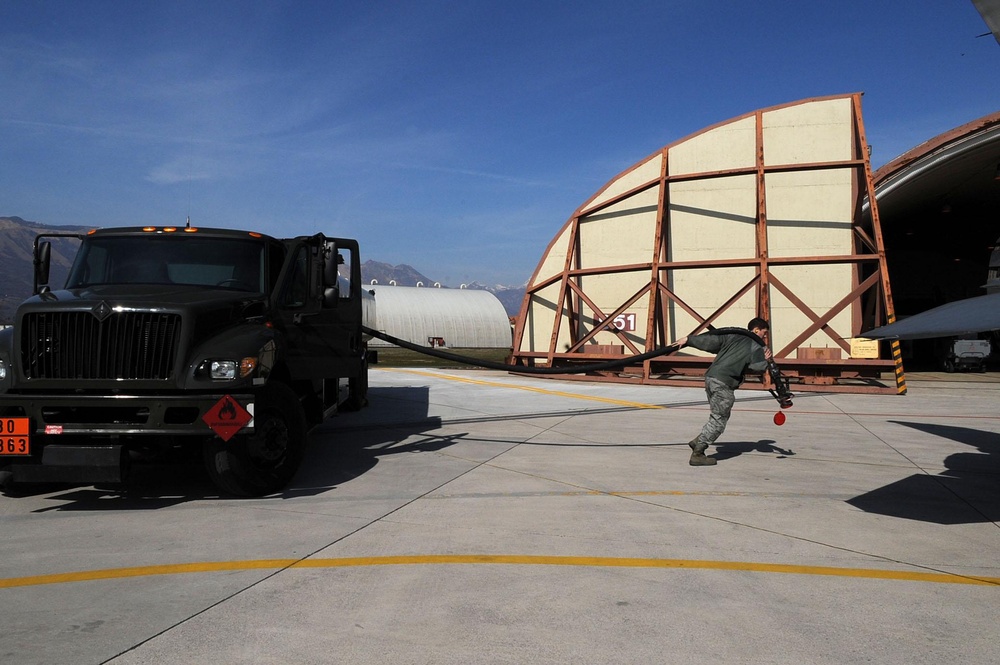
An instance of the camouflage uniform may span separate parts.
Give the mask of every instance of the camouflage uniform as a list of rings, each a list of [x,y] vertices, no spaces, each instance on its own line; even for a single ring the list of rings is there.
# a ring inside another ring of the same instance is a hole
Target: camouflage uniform
[[[735,400],[734,390],[728,387],[724,382],[712,377],[706,377],[706,383],[705,387],[710,407],[710,414],[708,422],[704,425],[698,438],[706,447],[716,441],[726,428]]]
[[[686,345],[715,354],[716,358],[706,372],[706,388],[711,414],[700,435],[690,443],[696,453],[703,453],[708,446],[716,441],[726,428],[735,399],[734,391],[743,381],[746,370],[758,373],[763,372],[767,366],[764,352],[765,346],[746,331],[735,333],[721,329],[711,333],[706,333],[688,338]]]

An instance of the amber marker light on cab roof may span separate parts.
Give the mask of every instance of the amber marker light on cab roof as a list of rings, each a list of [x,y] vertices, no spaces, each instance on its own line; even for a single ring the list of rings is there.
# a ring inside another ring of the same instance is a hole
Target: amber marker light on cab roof
[[[248,233],[251,237],[258,238],[262,237],[262,234],[255,232],[248,232]]]
[[[184,233],[193,233],[198,232],[198,228],[188,227],[184,228]]]
[[[142,231],[147,232],[154,232],[156,229],[156,227],[148,226],[142,228]]]

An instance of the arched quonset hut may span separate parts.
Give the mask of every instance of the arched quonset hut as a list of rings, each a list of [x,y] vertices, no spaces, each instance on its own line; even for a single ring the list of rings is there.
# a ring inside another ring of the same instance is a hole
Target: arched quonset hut
[[[512,346],[510,321],[500,301],[491,292],[480,290],[370,285],[366,288],[374,292],[379,331],[418,345],[435,346],[443,345],[453,348],[485,348],[508,349]],[[368,347],[393,346],[378,339],[371,339]]]
[[[861,115],[861,94],[809,99],[758,111],[719,124],[667,146],[615,177],[576,211],[548,246],[529,283],[514,334],[514,360],[525,365],[570,366],[647,352],[711,327],[743,326],[756,315],[769,320],[775,356],[784,371],[806,389],[901,393],[905,388],[898,353],[888,360],[852,340],[863,331],[892,319],[892,302],[877,211],[863,217],[862,202],[872,194],[871,171]],[[685,353],[654,358],[621,371],[587,377],[650,383],[684,383],[703,374],[712,358]]]

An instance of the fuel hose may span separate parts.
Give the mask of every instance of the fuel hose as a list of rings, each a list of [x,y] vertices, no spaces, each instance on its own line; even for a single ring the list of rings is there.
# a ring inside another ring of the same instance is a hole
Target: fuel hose
[[[515,365],[471,358],[419,345],[362,325],[363,332],[373,337],[406,349],[430,356],[474,366],[519,374],[538,375],[582,374],[594,372],[614,370],[672,353],[680,348],[677,344],[660,348],[641,354],[593,364],[556,367],[534,367]],[[794,395],[788,389],[787,379],[783,380],[777,367],[771,360],[768,369],[776,389],[769,391],[784,409],[791,406]],[[765,347],[764,341],[751,331],[736,327],[717,328],[709,327],[708,334],[735,334],[748,337]]]
[[[475,359],[418,345],[382,332],[363,326],[363,332],[376,338],[412,351],[455,362],[491,369],[521,374],[542,375],[579,374],[617,369],[674,352],[679,348],[676,344],[640,354],[619,359],[586,365],[577,365],[570,367],[529,367]]]

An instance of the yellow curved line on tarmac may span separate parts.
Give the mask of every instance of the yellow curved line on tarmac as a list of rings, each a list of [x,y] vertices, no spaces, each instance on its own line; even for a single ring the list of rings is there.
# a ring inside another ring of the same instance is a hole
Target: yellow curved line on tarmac
[[[994,586],[1000,586],[1000,578],[911,571],[813,566],[763,563],[699,560],[569,556],[462,554],[444,555],[411,555],[372,557],[297,559],[276,559],[175,564],[96,570],[13,578],[0,579],[0,588],[7,588],[148,576],[250,570],[273,570],[303,568],[329,568],[410,565],[451,565],[474,564],[509,565],[544,565],[590,567],[608,567],[717,570],[828,576],[903,581]]]
[[[619,400],[576,393],[564,392],[529,386],[524,386],[515,384],[474,379],[426,371],[407,369],[393,368],[385,371],[395,371],[478,385],[528,391],[553,396],[573,398],[641,409],[663,409],[668,407],[645,403]]]

